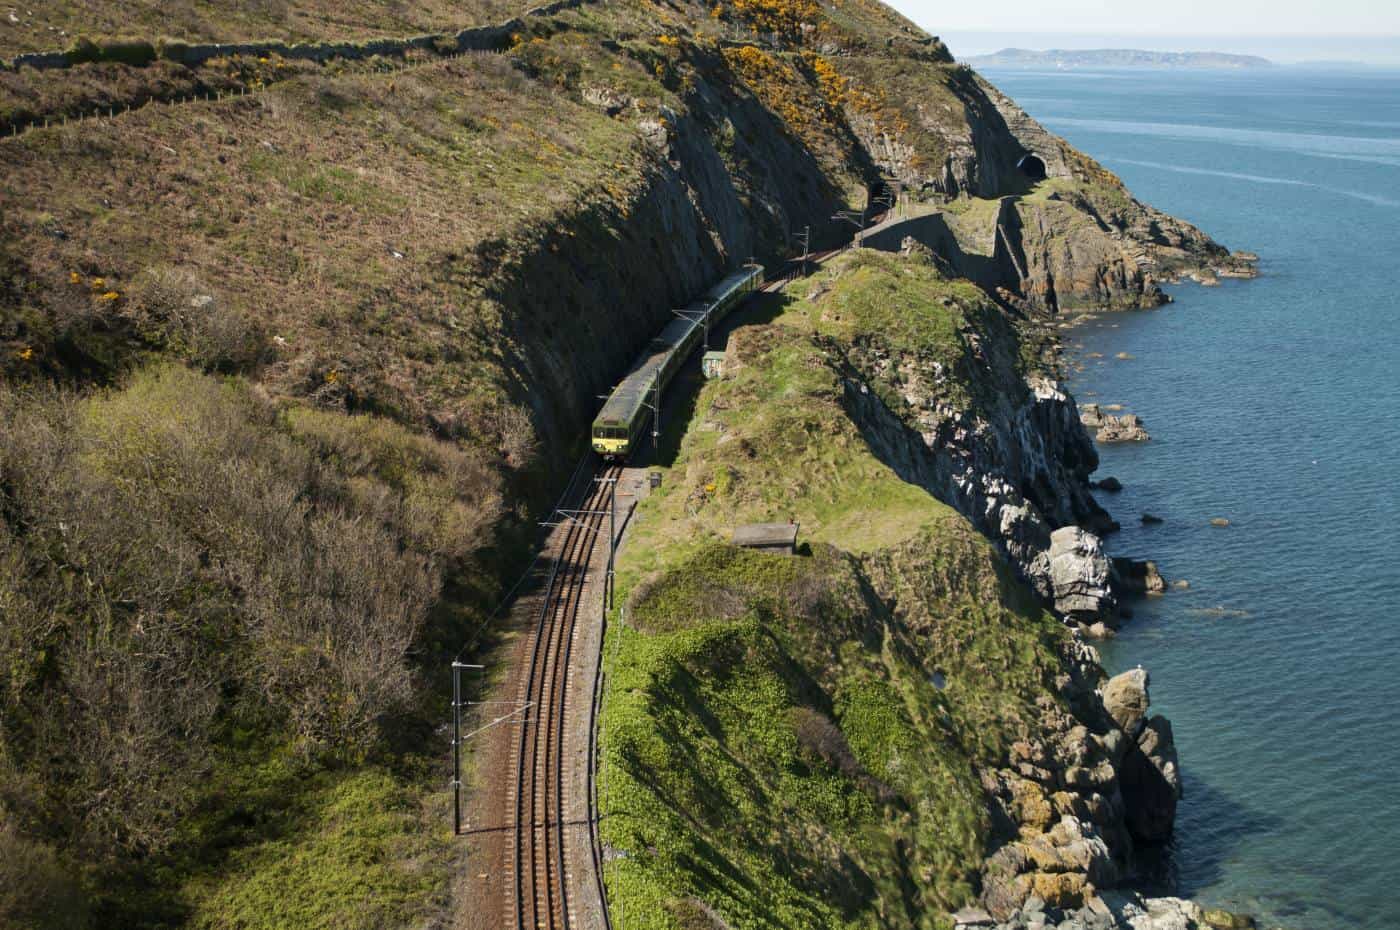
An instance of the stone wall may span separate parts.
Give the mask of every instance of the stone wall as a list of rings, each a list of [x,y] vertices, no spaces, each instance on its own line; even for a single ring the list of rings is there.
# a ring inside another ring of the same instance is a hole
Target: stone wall
[[[321,62],[333,59],[359,60],[375,56],[401,57],[412,51],[423,51],[446,55],[470,51],[502,50],[508,46],[511,34],[525,25],[524,19],[517,17],[499,24],[468,28],[455,32],[434,33],[402,38],[383,38],[364,41],[292,44],[276,41],[233,43],[162,43],[149,45],[148,61],[160,58],[193,67],[215,59],[237,56],[256,57],[276,55],[288,59]],[[63,69],[93,60],[92,54],[75,51],[23,53],[8,62],[0,61],[0,68]],[[556,0],[526,11],[524,17],[547,17],[594,0]],[[104,45],[96,45],[97,60],[103,60]],[[131,44],[123,42],[122,47],[129,48]]]

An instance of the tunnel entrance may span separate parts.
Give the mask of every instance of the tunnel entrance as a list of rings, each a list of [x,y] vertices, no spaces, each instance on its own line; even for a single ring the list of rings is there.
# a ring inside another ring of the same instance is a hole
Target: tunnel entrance
[[[1034,154],[1026,154],[1017,163],[1018,169],[1028,178],[1033,181],[1041,181],[1047,179],[1047,171],[1044,161],[1038,156]]]

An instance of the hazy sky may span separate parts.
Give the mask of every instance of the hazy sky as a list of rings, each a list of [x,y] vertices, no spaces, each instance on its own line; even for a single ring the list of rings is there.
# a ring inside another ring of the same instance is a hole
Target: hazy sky
[[[989,3],[948,3],[941,0],[886,0],[926,30],[945,39],[954,54],[961,57],[988,53],[1007,47],[1037,48],[1138,48],[1166,51],[1216,51],[1260,55],[1280,63],[1322,59],[1359,61],[1400,66],[1400,0],[1163,0],[1111,4],[1098,0],[999,0]]]
[[[949,3],[938,0],[895,0],[893,5],[916,22],[939,31],[966,31],[1069,32],[1207,34],[1301,34],[1400,35],[1400,1],[1386,0],[1167,0],[1109,3],[1102,0],[999,0],[989,3]]]

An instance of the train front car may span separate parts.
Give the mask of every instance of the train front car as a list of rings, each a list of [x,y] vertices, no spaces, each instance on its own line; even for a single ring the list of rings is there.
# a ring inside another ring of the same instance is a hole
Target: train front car
[[[592,449],[607,459],[625,459],[630,451],[630,436],[626,425],[606,420],[601,416],[594,420],[592,431]]]

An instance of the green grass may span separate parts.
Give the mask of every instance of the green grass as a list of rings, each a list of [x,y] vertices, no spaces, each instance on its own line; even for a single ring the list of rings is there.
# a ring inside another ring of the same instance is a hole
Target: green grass
[[[285,927],[370,930],[418,925],[444,905],[454,853],[449,832],[435,810],[428,821],[420,793],[387,771],[372,768],[341,775],[324,775],[297,789],[295,802],[281,815],[294,823],[287,835],[240,849],[231,858],[217,884],[203,890],[196,885],[190,926],[215,930],[272,930]],[[264,798],[257,808],[260,816],[279,810],[277,801]]]
[[[898,476],[875,456],[844,401],[851,377],[843,353],[878,337],[889,350],[928,359],[957,349],[956,333],[981,317],[960,315],[961,288],[906,260],[857,255],[810,282],[822,295],[778,306],[771,322],[740,327],[729,339],[730,378],[704,385],[659,490],[641,505],[617,568],[624,607],[608,631],[612,673],[605,701],[602,790],[604,841],[618,853],[606,872],[614,910],[640,928],[705,928],[713,912],[730,927],[943,927],[948,912],[973,898],[990,827],[975,769],[1001,763],[1013,741],[1032,732],[1038,701],[1051,700],[1062,630],[1021,588],[992,549],[959,515]],[[809,555],[785,558],[735,549],[722,541],[736,523],[792,517],[800,522]],[[935,671],[947,682],[942,692],[931,683]]]

